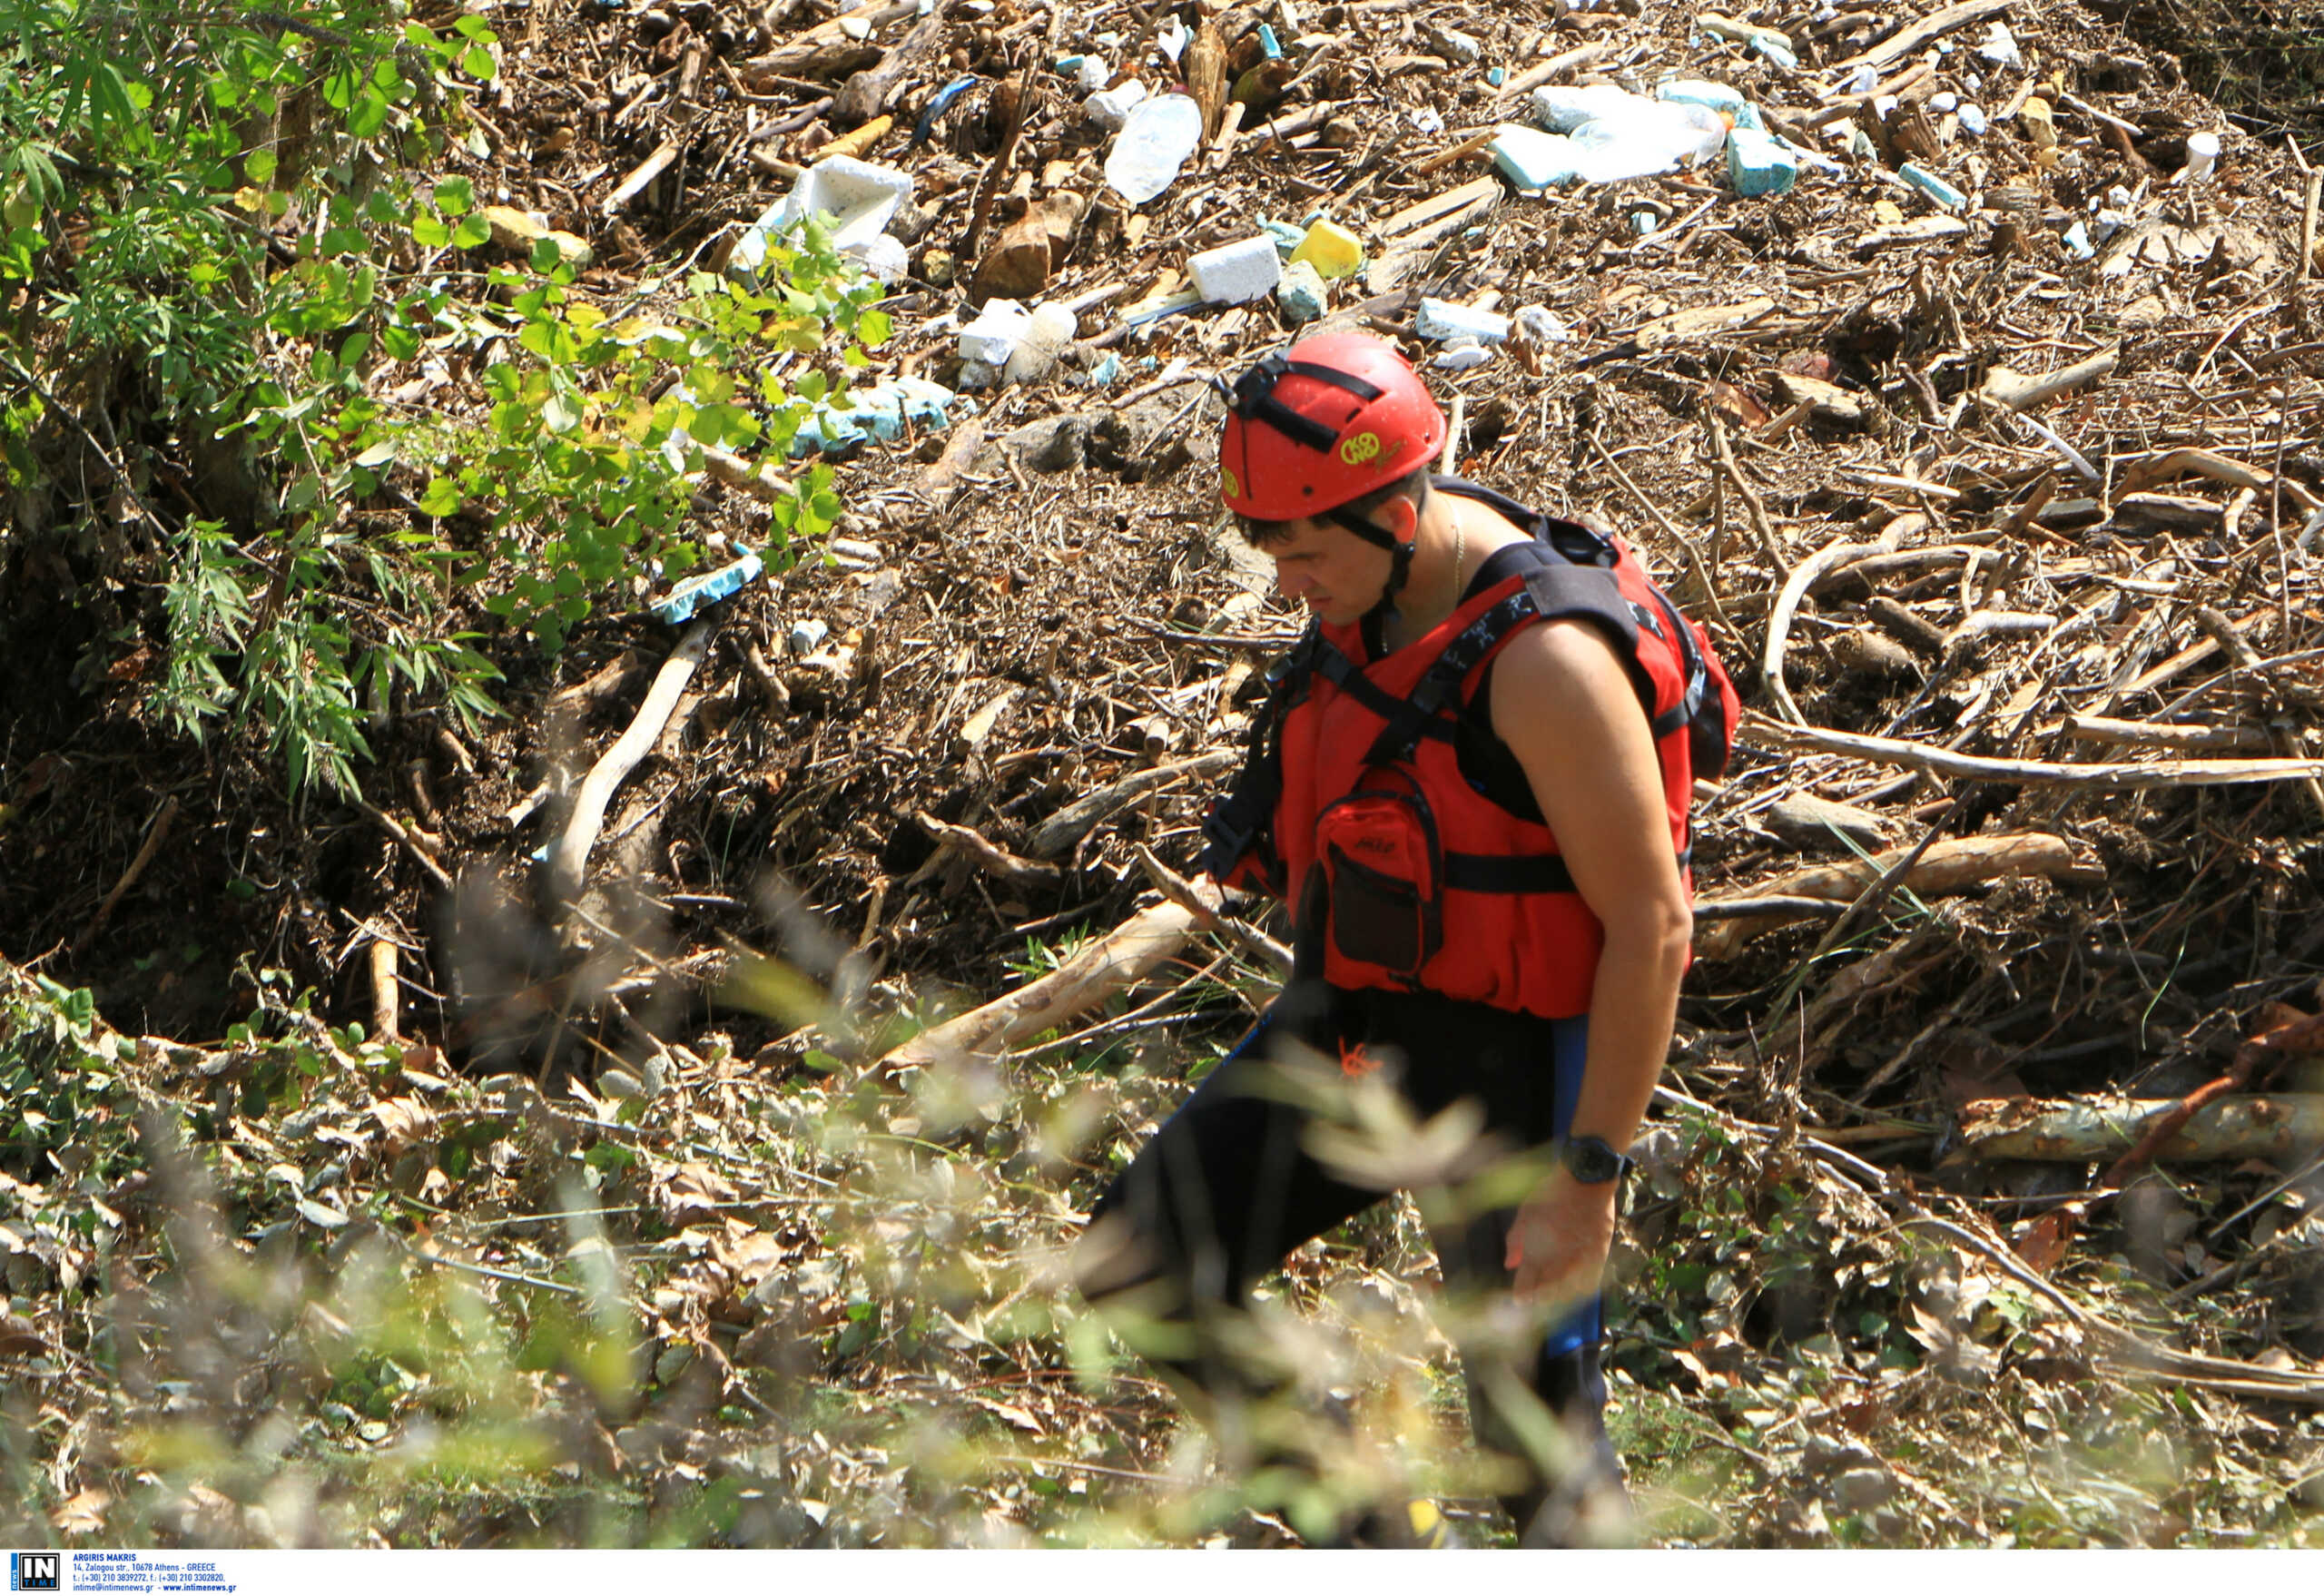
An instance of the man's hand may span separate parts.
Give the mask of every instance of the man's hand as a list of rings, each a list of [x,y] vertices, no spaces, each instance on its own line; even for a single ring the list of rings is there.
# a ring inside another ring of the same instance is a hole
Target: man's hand
[[[1519,1208],[1509,1236],[1503,1264],[1514,1273],[1513,1291],[1520,1298],[1546,1298],[1565,1306],[1597,1296],[1615,1231],[1619,1180],[1583,1186],[1561,1167],[1553,1170]]]

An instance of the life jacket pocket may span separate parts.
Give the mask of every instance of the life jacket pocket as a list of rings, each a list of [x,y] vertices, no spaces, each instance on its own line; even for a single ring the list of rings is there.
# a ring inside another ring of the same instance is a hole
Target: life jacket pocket
[[[1415,985],[1420,971],[1442,947],[1443,935],[1443,857],[1438,832],[1426,799],[1408,774],[1398,770],[1369,772],[1353,793],[1324,808],[1316,823],[1317,856],[1326,874],[1328,930],[1325,975],[1334,980],[1356,973],[1338,967],[1344,961]]]

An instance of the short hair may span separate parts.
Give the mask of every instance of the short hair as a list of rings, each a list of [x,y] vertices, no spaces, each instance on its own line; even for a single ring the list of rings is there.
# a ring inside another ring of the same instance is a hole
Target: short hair
[[[1430,468],[1423,467],[1334,508],[1368,519],[1374,511],[1393,499],[1401,498],[1411,500],[1416,514],[1426,506],[1432,478]],[[1298,519],[1323,521],[1328,518],[1321,510],[1312,517],[1290,519],[1265,520],[1237,515],[1236,519],[1244,538],[1256,548],[1288,539]]]

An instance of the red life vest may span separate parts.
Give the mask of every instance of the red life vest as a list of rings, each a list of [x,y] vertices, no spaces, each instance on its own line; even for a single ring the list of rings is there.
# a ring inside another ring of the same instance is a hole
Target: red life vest
[[[1421,990],[1555,1020],[1588,1011],[1604,928],[1576,891],[1551,830],[1488,797],[1461,769],[1454,734],[1492,660],[1521,628],[1552,619],[1587,618],[1617,644],[1653,731],[1673,847],[1689,886],[1689,807],[1694,776],[1720,773],[1737,714],[1737,695],[1703,635],[1658,588],[1620,538],[1536,514],[1491,491],[1443,478],[1439,488],[1482,499],[1535,537],[1496,557],[1517,570],[1469,599],[1427,635],[1378,659],[1370,658],[1360,626],[1312,627],[1280,670],[1243,779],[1207,824],[1213,848],[1206,862],[1219,879],[1270,886],[1294,904],[1301,971],[1341,989]]]

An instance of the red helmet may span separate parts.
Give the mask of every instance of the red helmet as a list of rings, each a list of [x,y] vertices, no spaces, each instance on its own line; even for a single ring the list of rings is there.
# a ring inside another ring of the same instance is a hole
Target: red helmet
[[[1445,419],[1413,368],[1393,347],[1366,334],[1337,333],[1317,336],[1265,357],[1236,381],[1220,450],[1221,495],[1229,509],[1254,520],[1279,521],[1316,517],[1411,474],[1439,457],[1446,437]]]

